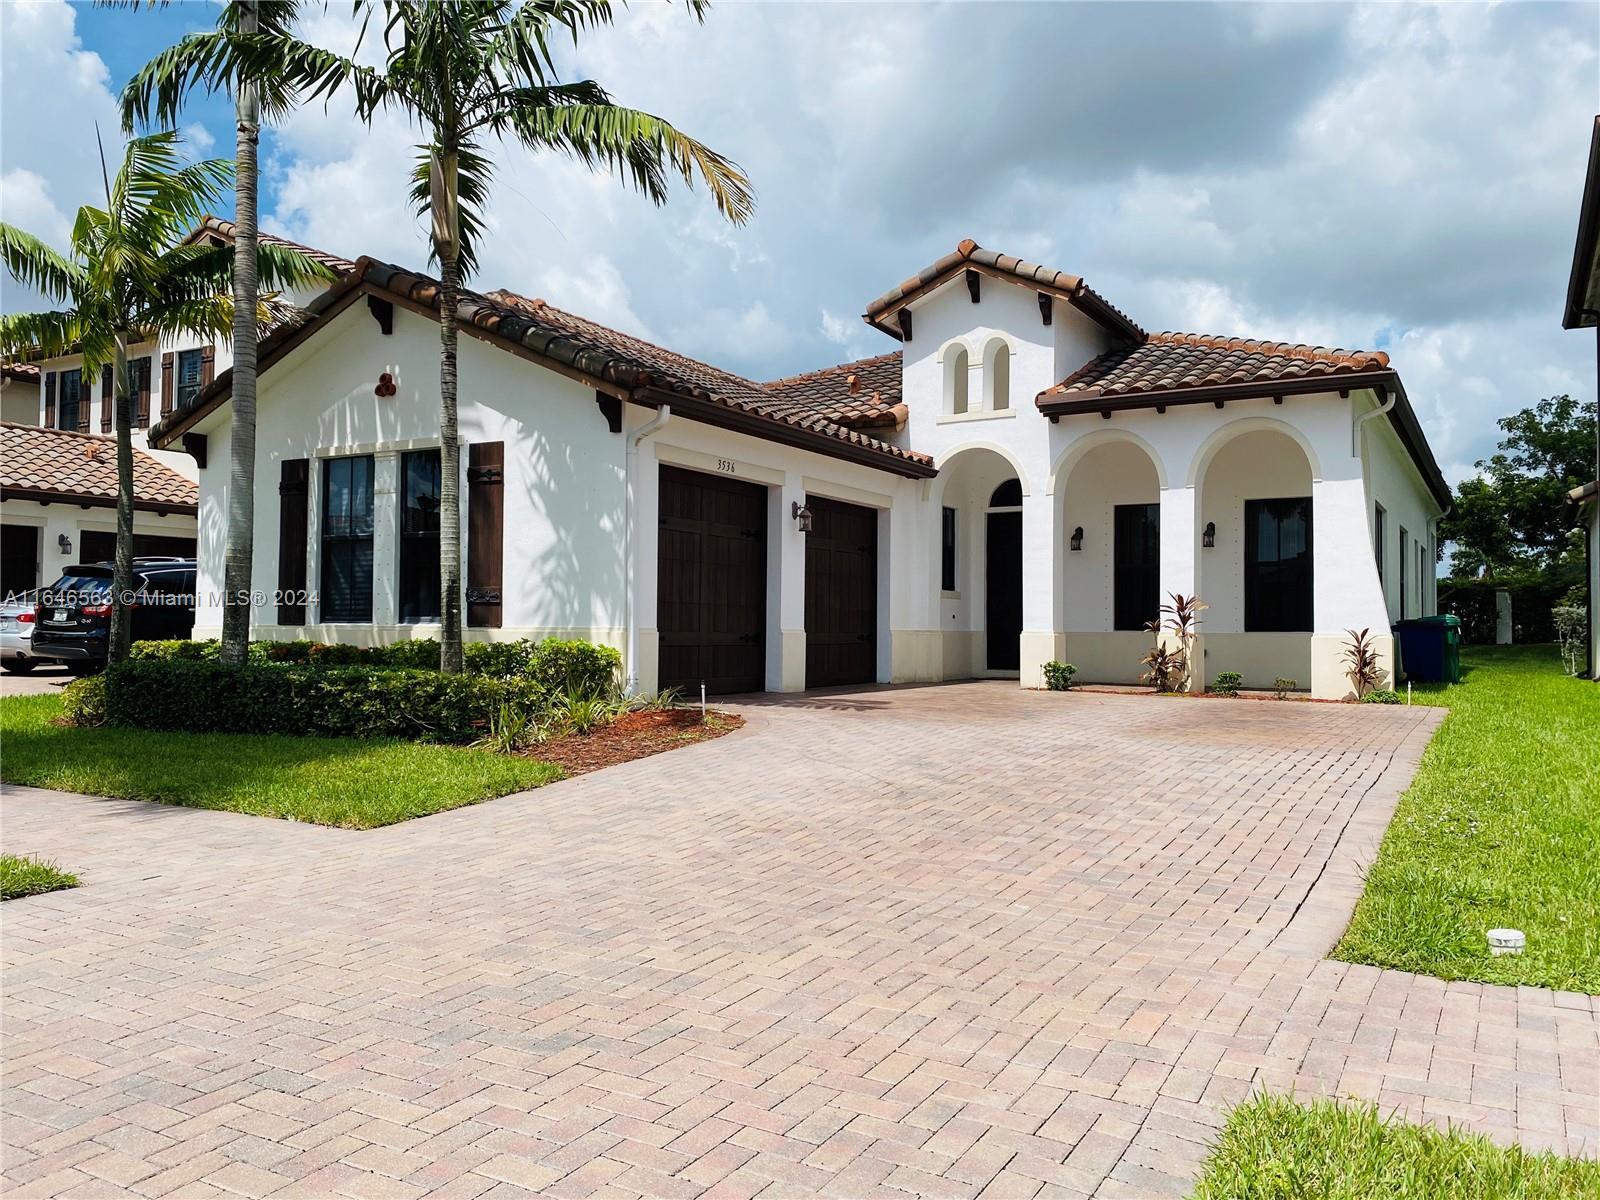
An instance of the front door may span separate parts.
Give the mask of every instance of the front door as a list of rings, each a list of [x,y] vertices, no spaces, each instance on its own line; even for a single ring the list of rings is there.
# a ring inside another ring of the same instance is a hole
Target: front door
[[[986,546],[987,669],[995,671],[1017,671],[1020,664],[1020,635],[1022,628],[1022,514],[1018,512],[991,512],[987,514]]]

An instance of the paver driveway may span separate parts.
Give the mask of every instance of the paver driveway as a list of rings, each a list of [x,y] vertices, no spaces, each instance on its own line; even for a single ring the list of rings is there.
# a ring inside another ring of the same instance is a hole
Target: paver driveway
[[[1145,1195],[1184,1192],[1223,1109],[1257,1083],[1380,1097],[1418,1119],[1454,1117],[1503,1136],[1592,1154],[1597,1018],[1589,998],[1436,981],[1319,961],[1352,898],[1351,864],[1369,850],[1436,717],[1429,711],[1019,692],[1013,685],[972,685],[827,696],[752,708],[749,731],[514,798],[366,833],[13,789],[4,801],[6,843],[56,857],[85,877],[84,889],[5,905],[5,1179],[10,1195],[550,1196],[615,1195]]]

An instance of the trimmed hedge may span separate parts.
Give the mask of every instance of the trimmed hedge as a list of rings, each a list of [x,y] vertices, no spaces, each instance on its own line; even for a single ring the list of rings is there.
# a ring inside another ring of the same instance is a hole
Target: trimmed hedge
[[[498,679],[471,674],[447,675],[436,670],[256,663],[236,666],[194,657],[146,655],[110,666],[104,674],[104,716],[108,724],[187,732],[270,733],[304,736],[393,737],[454,743],[470,742],[483,735],[493,714],[510,705],[532,712],[547,701],[546,691],[532,679]]]
[[[608,695],[617,687],[622,657],[615,648],[583,641],[549,638],[537,643],[526,639],[506,642],[468,641],[464,646],[465,669],[469,675],[502,679],[527,679],[551,695],[561,690],[580,695]],[[436,639],[406,640],[373,647],[303,641],[250,643],[249,660],[252,664],[437,671],[440,648]],[[130,660],[219,661],[219,643],[214,639],[206,641],[144,641],[131,646]]]

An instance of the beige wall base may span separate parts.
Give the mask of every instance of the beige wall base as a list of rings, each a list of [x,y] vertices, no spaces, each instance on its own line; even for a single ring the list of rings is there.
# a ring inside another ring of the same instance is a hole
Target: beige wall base
[[[1020,636],[1020,686],[1027,688],[1041,688],[1045,686],[1042,664],[1054,660],[1061,660],[1066,651],[1066,635],[1049,631],[1023,631]]]
[[[1312,651],[1312,635],[1305,633],[1266,633],[1210,632],[1204,635],[1205,651],[1203,658],[1206,680],[1214,680],[1219,673],[1230,671],[1241,673],[1246,688],[1272,688],[1278,677],[1294,679],[1299,690],[1313,688]]]
[[[1152,644],[1151,635],[1138,631],[1068,631],[1063,637],[1064,645],[1060,656],[1062,660],[1078,668],[1073,683],[1136,684],[1142,668],[1140,662]]]
[[[941,630],[897,630],[890,631],[890,681],[896,683],[936,682],[944,679],[944,636]]]
[[[1350,640],[1347,634],[1313,634],[1310,647],[1311,663],[1310,671],[1312,696],[1319,699],[1355,699],[1354,689],[1346,673],[1348,665],[1343,656]],[[1379,687],[1395,688],[1395,642],[1391,634],[1380,634],[1373,637],[1377,650],[1381,679]]]
[[[769,650],[767,669],[767,690],[782,692],[802,692],[806,685],[806,633],[804,629],[785,629],[780,632],[778,646]]]

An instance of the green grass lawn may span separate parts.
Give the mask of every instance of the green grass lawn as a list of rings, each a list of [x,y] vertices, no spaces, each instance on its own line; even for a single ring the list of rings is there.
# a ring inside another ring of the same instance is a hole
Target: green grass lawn
[[[52,863],[29,856],[0,854],[0,902],[76,887],[80,883],[76,876],[60,870]]]
[[[1600,1163],[1500,1147],[1479,1136],[1382,1120],[1372,1105],[1338,1105],[1323,1099],[1306,1106],[1281,1096],[1257,1097],[1233,1110],[1198,1184],[1192,1200],[1562,1200],[1590,1200],[1600,1194]]]
[[[1600,740],[1600,684],[1564,676],[1554,646],[1465,648],[1463,684],[1419,687],[1417,702],[1447,706],[1450,712],[1426,751],[1418,775],[1398,806],[1349,927],[1332,957],[1442,977],[1600,993]],[[1520,929],[1528,936],[1525,954],[1490,958],[1484,934],[1495,926]]]
[[[122,728],[65,728],[52,723],[62,709],[59,695],[0,698],[0,780],[80,793],[286,818],[352,829],[373,828],[533,788],[562,777],[559,766],[483,750],[385,739],[341,739],[255,735],[174,733]]]

